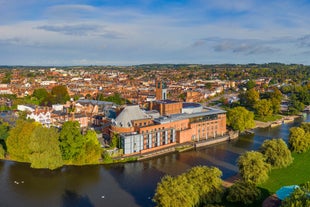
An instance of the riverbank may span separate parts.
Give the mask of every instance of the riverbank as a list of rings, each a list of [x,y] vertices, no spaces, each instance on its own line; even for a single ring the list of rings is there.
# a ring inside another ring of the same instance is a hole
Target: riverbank
[[[264,122],[255,120],[255,127],[253,128],[262,128],[273,127],[278,126],[284,123],[287,123],[294,122],[294,120],[302,116],[300,115],[291,115],[289,116],[283,116],[282,118],[275,121],[270,121]]]

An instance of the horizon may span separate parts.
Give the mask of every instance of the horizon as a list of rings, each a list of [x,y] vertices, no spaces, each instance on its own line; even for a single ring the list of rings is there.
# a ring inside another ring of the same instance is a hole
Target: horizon
[[[205,65],[224,64],[264,64],[272,62],[277,62],[285,64],[297,64],[310,65],[310,26],[309,17],[310,1],[306,0],[293,1],[287,0],[273,0],[269,1],[249,0],[191,0],[139,0],[135,1],[117,0],[112,1],[104,0],[57,0],[50,2],[35,0],[24,1],[12,0],[0,0],[0,11],[2,15],[0,22],[0,65],[17,66],[52,66],[56,67],[75,66],[128,66],[148,64],[201,64]]]

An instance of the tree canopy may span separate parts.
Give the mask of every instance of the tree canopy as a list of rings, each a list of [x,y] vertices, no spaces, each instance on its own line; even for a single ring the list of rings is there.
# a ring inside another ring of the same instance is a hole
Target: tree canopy
[[[266,163],[265,161],[266,159],[262,153],[254,151],[248,151],[239,157],[237,164],[239,168],[239,172],[242,178],[245,182],[248,182],[256,184],[262,183],[268,179],[268,174],[271,168],[270,164]]]
[[[157,204],[159,206],[195,206],[203,204],[213,203],[220,202],[222,197],[223,190],[222,185],[222,181],[219,177],[223,174],[218,168],[202,166],[198,166],[191,169],[187,172],[180,175],[176,177],[172,177],[168,175],[162,178],[161,182],[157,186],[155,194],[153,199]]]
[[[84,138],[81,133],[80,130],[80,126],[78,122],[76,121],[68,121],[64,123],[60,132],[60,138],[59,136],[60,143],[60,147],[62,154],[62,156],[63,160],[72,161],[76,159],[77,159],[80,154],[84,144]]]
[[[262,145],[260,149],[262,153],[266,158],[266,162],[270,164],[272,167],[276,168],[280,168],[289,166],[293,161],[293,159],[291,153],[286,144],[282,139],[272,139],[270,140],[265,140]]]
[[[31,167],[36,168],[42,168],[55,169],[62,166],[63,162],[60,149],[59,146],[59,133],[53,128],[47,128],[40,125],[35,128],[30,138],[29,146],[30,154],[29,156],[31,164]]]
[[[243,107],[236,107],[228,111],[227,116],[227,124],[233,128],[235,130],[243,131],[247,129],[253,128],[255,126],[254,119],[254,114]]]
[[[33,131],[38,124],[38,123],[22,120],[18,120],[15,127],[14,127],[10,130],[9,135],[6,141],[7,149],[9,155],[12,160],[14,160],[22,162],[30,162],[29,156],[31,152],[29,148],[30,138],[33,132]]]
[[[63,104],[70,99],[69,92],[68,94],[67,87],[64,85],[59,85],[54,87],[53,87],[51,91],[51,93],[54,97],[54,102],[57,103]]]
[[[290,149],[295,152],[299,152],[299,153],[307,151],[310,147],[310,133],[306,133],[303,128],[299,127],[292,127],[290,130],[289,141]]]
[[[261,195],[261,192],[259,188],[257,188],[255,184],[242,181],[238,180],[240,181],[236,181],[228,190],[228,193],[226,198],[228,202],[239,203],[245,205],[251,204],[260,199]]]

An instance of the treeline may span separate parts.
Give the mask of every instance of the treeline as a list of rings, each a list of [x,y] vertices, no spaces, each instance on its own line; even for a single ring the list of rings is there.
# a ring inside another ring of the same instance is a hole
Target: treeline
[[[184,173],[178,176],[174,177],[167,175],[163,177],[157,186],[153,200],[157,205],[162,207],[179,206],[189,207],[194,206],[206,206],[210,207],[235,206],[261,206],[262,198],[262,190],[257,185],[267,181],[269,176],[269,172],[273,169],[285,168],[293,163],[293,158],[291,152],[304,152],[310,149],[310,123],[303,123],[300,127],[291,128],[289,138],[289,147],[281,138],[277,139],[265,140],[258,151],[247,151],[238,158],[237,163],[239,169],[240,179],[235,182],[232,186],[226,189],[222,185],[221,177],[222,173],[218,168],[213,167],[199,166],[195,167]],[[307,206],[310,202],[309,196],[304,196],[310,191],[310,183],[305,183],[289,197],[283,201],[281,206],[285,207],[292,206]]]
[[[1,140],[0,149],[0,158],[7,158],[11,160],[30,163],[32,168],[42,168],[55,169],[65,165],[76,165],[97,164],[101,161],[102,150],[95,131],[89,130],[82,134],[79,123],[76,121],[71,121],[65,122],[60,130],[55,128],[48,128],[44,127],[39,123],[32,120],[28,120],[18,119],[14,127],[10,128],[9,124],[3,123],[0,124],[0,136]]]

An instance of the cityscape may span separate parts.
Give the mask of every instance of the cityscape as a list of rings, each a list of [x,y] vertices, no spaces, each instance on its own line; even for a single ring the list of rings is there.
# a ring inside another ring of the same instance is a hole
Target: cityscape
[[[308,10],[310,6],[309,1],[234,1],[218,0],[168,1],[164,0],[112,1],[79,0],[42,2],[35,0],[20,2],[16,1],[0,0],[0,49],[0,184],[0,206],[35,206],[92,207],[96,206],[165,207],[193,206],[202,207],[231,207],[250,206],[277,207],[310,206],[310,85],[309,39]]]

